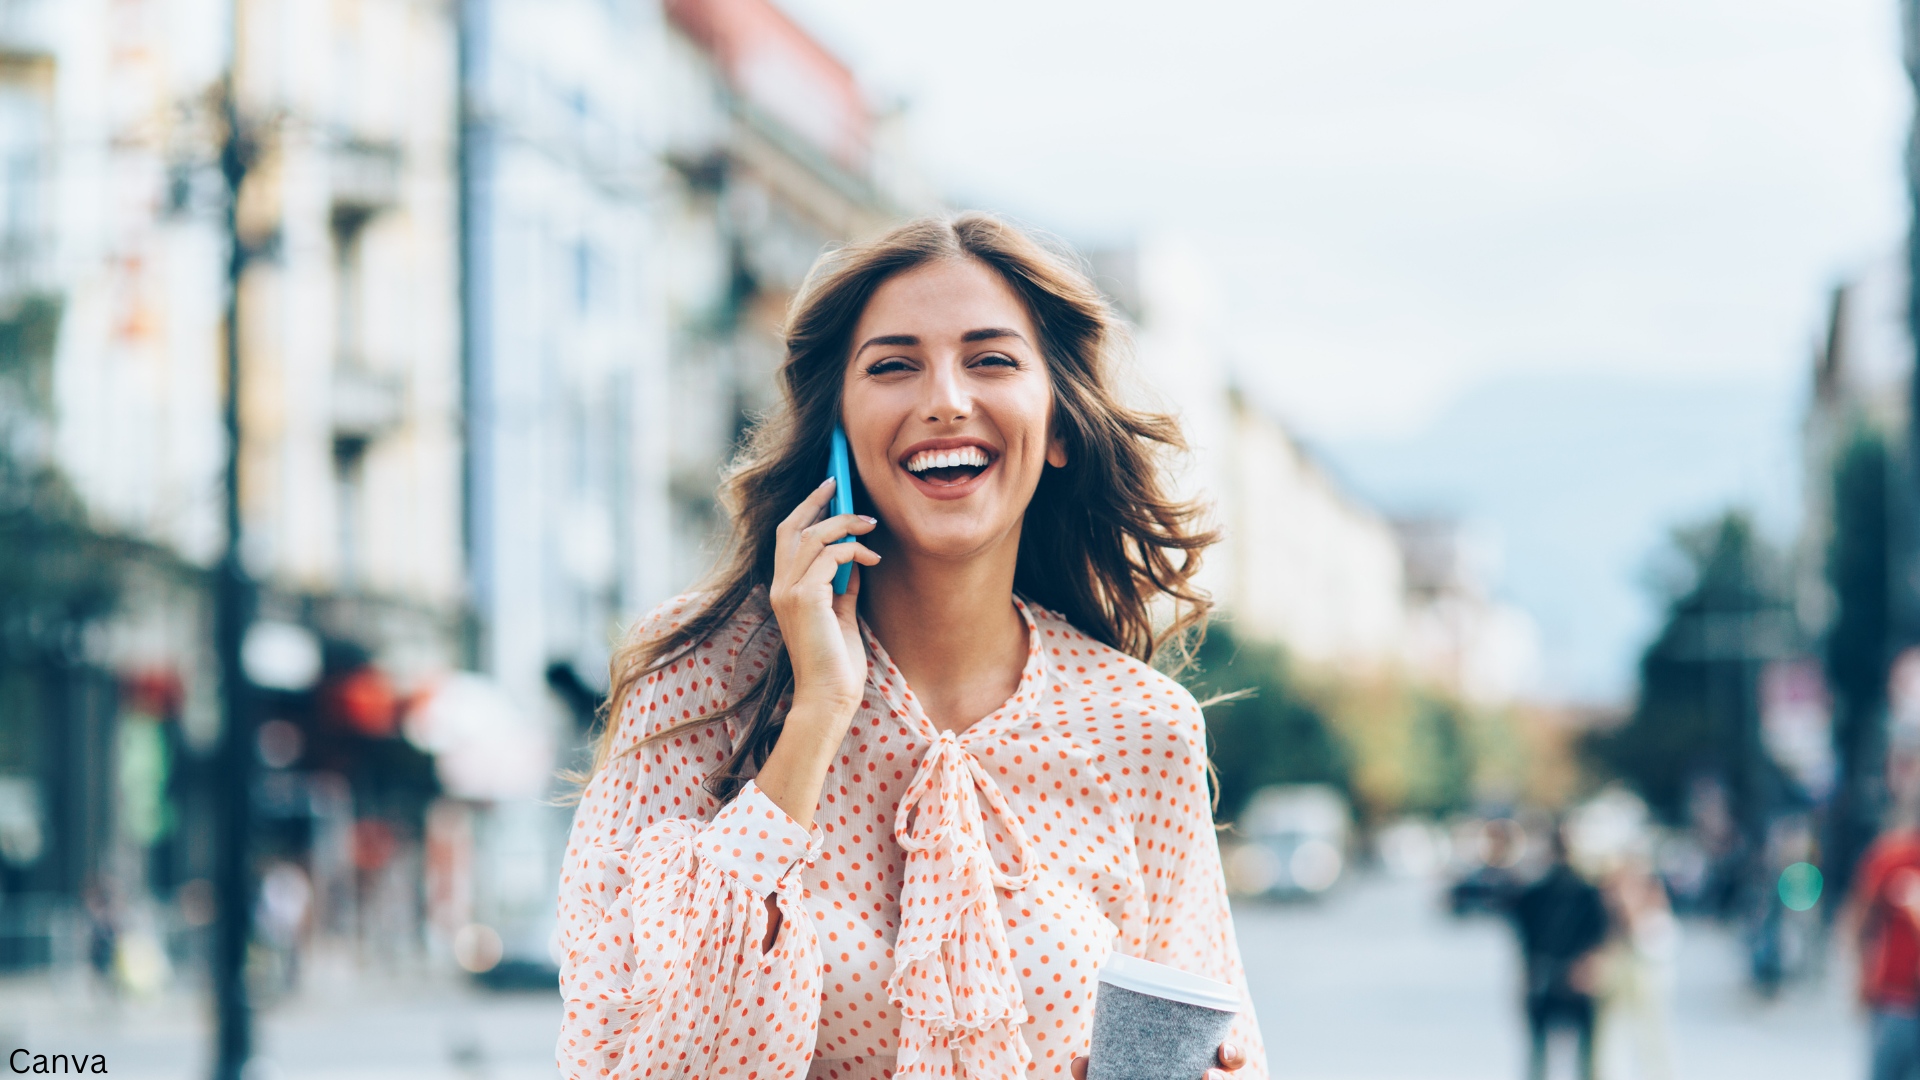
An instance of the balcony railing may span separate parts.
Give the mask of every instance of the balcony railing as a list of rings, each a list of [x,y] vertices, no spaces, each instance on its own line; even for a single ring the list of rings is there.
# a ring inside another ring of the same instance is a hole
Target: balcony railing
[[[401,380],[396,376],[372,371],[360,363],[348,361],[336,366],[332,382],[331,414],[335,439],[364,442],[379,438],[399,425],[404,416],[404,394]]]

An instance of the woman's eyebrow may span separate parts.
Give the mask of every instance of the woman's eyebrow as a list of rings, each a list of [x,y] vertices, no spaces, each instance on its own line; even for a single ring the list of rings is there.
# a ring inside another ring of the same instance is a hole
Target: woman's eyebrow
[[[916,346],[920,344],[920,340],[917,336],[905,334],[890,334],[873,337],[862,344],[856,350],[856,356],[867,348],[873,346]]]
[[[1009,337],[1025,341],[1025,337],[1013,329],[1005,328],[985,328],[968,331],[962,335],[962,343],[970,343]]]

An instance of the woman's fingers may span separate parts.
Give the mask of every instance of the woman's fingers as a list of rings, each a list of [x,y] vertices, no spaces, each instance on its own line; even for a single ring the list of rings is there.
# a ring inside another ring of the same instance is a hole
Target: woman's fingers
[[[850,536],[863,536],[880,526],[877,521],[860,513],[843,513],[813,523],[793,534],[787,565],[804,578],[822,552],[832,552],[837,548],[856,548],[857,544],[840,544]]]
[[[829,478],[802,500],[776,530],[776,554],[771,596],[778,608],[795,588],[820,582],[822,570],[830,577],[833,570],[849,561],[872,566],[880,560],[878,555],[860,545],[837,543],[845,539],[869,533],[878,526],[874,518],[863,515],[840,515],[822,517],[833,494],[834,482]],[[820,554],[837,548],[854,548],[852,552],[837,552],[822,560]]]
[[[793,534],[793,540],[799,544],[799,550],[806,550],[807,544],[829,545],[843,536],[859,536],[873,531],[879,523],[864,513],[842,513],[833,517],[824,517]]]
[[[1245,1065],[1246,1059],[1244,1051],[1232,1043],[1222,1043],[1217,1052],[1217,1060],[1225,1071],[1209,1069],[1203,1080],[1231,1080],[1228,1073],[1240,1069]],[[1086,1080],[1088,1061],[1087,1056],[1077,1056],[1070,1061],[1070,1070],[1073,1080]]]
[[[813,555],[811,563],[807,565],[796,584],[818,584],[822,582],[830,582],[839,566],[848,563],[856,563],[867,566],[876,565],[882,557],[863,545],[856,542],[852,543],[828,545]]]
[[[820,517],[833,493],[835,481],[830,477],[819,485],[804,499],[795,508],[776,528],[776,536],[796,533],[810,525]]]

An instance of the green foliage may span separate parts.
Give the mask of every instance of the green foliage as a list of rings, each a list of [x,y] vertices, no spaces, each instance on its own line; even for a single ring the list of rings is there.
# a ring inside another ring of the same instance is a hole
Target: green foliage
[[[18,300],[10,311],[0,315],[0,387],[4,387],[7,408],[44,419],[52,410],[52,362],[62,306],[59,300],[51,296],[33,295]]]
[[[1603,770],[1626,780],[1666,819],[1681,820],[1692,779],[1713,774],[1731,782],[1737,777],[1743,725],[1755,724],[1757,660],[1767,649],[1769,635],[1786,622],[1785,585],[1779,558],[1767,548],[1744,513],[1732,510],[1702,525],[1675,531],[1663,580],[1667,601],[1663,628],[1641,657],[1639,698],[1627,724],[1591,739],[1587,749]]]
[[[110,609],[117,595],[116,567],[124,561],[123,545],[93,530],[79,498],[51,459],[52,359],[61,310],[56,299],[29,296],[0,314],[0,628],[5,634],[0,647],[12,651],[65,646],[68,634]]]
[[[1351,785],[1347,750],[1335,736],[1325,714],[1302,692],[1280,648],[1237,641],[1226,628],[1214,627],[1202,645],[1186,682],[1201,702],[1221,695],[1240,694],[1205,708],[1211,756],[1217,774],[1219,801],[1216,817],[1222,822],[1235,818],[1256,790],[1272,783],[1327,783],[1348,791]]]
[[[1400,810],[1437,817],[1469,807],[1473,799],[1477,756],[1465,711],[1448,699],[1422,694],[1415,697],[1409,732],[1409,757],[1421,766],[1410,772],[1410,783]]]

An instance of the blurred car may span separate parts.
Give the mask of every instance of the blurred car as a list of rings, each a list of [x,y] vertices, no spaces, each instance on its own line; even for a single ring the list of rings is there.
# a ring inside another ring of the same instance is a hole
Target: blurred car
[[[1345,868],[1351,814],[1345,796],[1336,789],[1325,785],[1282,785],[1265,788],[1257,792],[1239,818],[1239,831],[1246,840],[1226,855],[1226,868],[1231,886],[1240,894],[1285,899],[1301,899],[1322,896],[1340,880]]]

